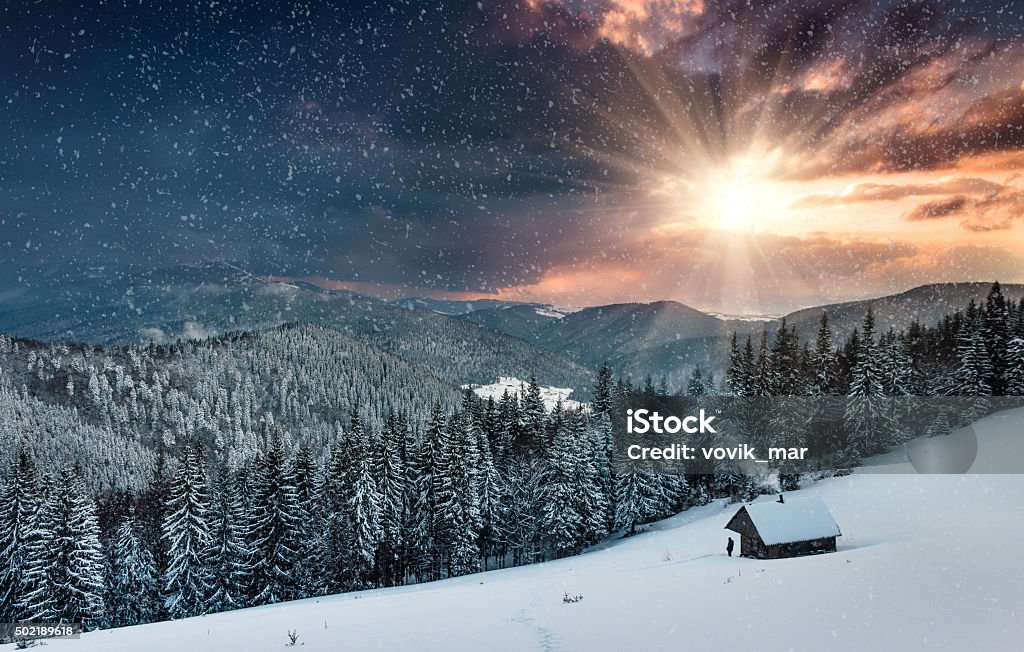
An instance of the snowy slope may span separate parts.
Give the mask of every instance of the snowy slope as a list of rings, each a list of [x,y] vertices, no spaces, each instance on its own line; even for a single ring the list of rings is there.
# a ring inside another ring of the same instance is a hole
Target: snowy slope
[[[513,377],[500,377],[495,383],[484,385],[462,385],[463,390],[472,387],[475,394],[485,399],[492,398],[496,401],[501,398],[506,391],[511,395],[522,395],[529,383]],[[548,411],[552,410],[561,399],[564,409],[576,409],[583,406],[581,402],[567,398],[573,393],[573,389],[548,386],[540,386],[541,397]]]
[[[1024,567],[1019,562],[1021,550],[1020,504],[1024,503],[1024,475],[922,476],[903,465],[904,474],[857,474],[823,481],[786,496],[795,499],[816,495],[828,507],[843,532],[837,553],[794,559],[761,561],[724,557],[725,524],[738,507],[719,501],[652,525],[646,533],[605,544],[579,557],[416,586],[368,591],[160,624],[86,634],[80,641],[50,641],[47,650],[62,651],[278,650],[286,646],[288,630],[296,630],[305,650],[729,650],[821,650],[1016,649],[1024,636]],[[1005,417],[988,419],[976,425],[980,441],[1023,431],[1024,410]],[[563,604],[563,593],[583,595],[580,603]]]

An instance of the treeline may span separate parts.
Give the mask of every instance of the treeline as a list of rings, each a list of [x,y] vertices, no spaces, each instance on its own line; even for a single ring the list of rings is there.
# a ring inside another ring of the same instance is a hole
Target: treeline
[[[831,436],[838,454],[834,461],[842,465],[855,465],[865,456],[878,453],[919,434],[946,434],[950,428],[972,422],[986,412],[985,396],[1024,396],[1024,299],[1016,303],[1003,297],[999,283],[994,284],[982,306],[971,301],[966,309],[947,316],[931,328],[914,321],[906,330],[876,333],[874,312],[869,307],[861,327],[855,328],[846,340],[837,346],[825,312],[814,338],[801,345],[800,334],[783,320],[773,338],[764,331],[756,347],[749,336],[743,346],[732,336],[728,371],[722,389],[728,395],[748,397],[846,396],[843,419]],[[803,434],[822,427],[822,415],[810,413],[768,415],[751,439],[773,432],[789,437],[788,445],[797,445]],[[903,397],[970,397],[955,402],[956,410],[917,410],[916,417],[932,420],[919,426],[923,433],[897,427],[908,415],[898,413],[915,407]],[[807,403],[825,409],[830,402]]]
[[[113,627],[373,587],[425,581],[574,554],[619,529],[672,514],[692,499],[683,477],[612,474],[609,408],[619,397],[607,367],[598,377],[594,410],[546,410],[536,381],[522,392],[484,401],[467,391],[456,409],[448,413],[438,402],[421,428],[392,412],[379,430],[366,425],[356,409],[344,426],[338,424],[322,455],[308,444],[293,446],[286,429],[264,422],[260,452],[239,466],[194,438],[180,443],[176,457],[161,446],[144,490],[105,492],[95,502],[77,470],[69,466],[56,475],[41,473],[24,447],[10,469],[0,503],[0,620],[82,621],[89,627]]]
[[[914,320],[906,330],[876,333],[874,314],[869,307],[861,328],[856,328],[844,342],[837,343],[829,325],[827,313],[823,312],[817,334],[802,344],[800,334],[783,320],[773,338],[765,331],[756,345],[749,336],[742,346],[734,335],[731,342],[728,374],[723,390],[731,394],[745,396],[843,395],[878,394],[893,396],[985,396],[1020,395],[1024,390],[1024,301],[1015,302],[1004,297],[999,284],[995,283],[982,306],[971,301],[966,309],[944,317],[937,325],[927,327]]]

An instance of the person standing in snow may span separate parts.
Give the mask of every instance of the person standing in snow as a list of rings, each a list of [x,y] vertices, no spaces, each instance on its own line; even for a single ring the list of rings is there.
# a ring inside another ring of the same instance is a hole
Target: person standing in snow
[[[729,536],[728,541],[726,548],[728,556],[731,557],[734,549],[734,543],[733,539]]]

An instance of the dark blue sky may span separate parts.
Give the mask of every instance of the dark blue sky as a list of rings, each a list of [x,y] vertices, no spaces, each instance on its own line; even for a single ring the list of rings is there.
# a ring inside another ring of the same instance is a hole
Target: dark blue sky
[[[391,287],[482,292],[542,284],[550,271],[596,259],[636,260],[639,249],[622,231],[647,228],[656,219],[638,214],[651,196],[651,180],[674,172],[689,147],[711,162],[721,162],[756,137],[741,117],[749,100],[779,92],[781,79],[808,79],[840,55],[861,67],[838,88],[797,88],[774,106],[769,131],[799,148],[838,151],[844,116],[871,102],[897,104],[911,94],[910,70],[973,43],[979,56],[1015,57],[1021,17],[1002,3],[735,2],[655,1],[640,15],[626,2],[473,1],[469,2],[293,3],[268,2],[138,3],[9,3],[0,20],[0,270],[28,279],[104,267],[177,265],[212,260],[230,261],[255,273],[376,283]],[[944,134],[874,151],[863,161],[837,155],[828,168],[799,172],[810,178],[846,173],[938,168],[964,156],[1020,148],[1023,111],[983,124],[981,134]],[[983,83],[978,99],[997,91]]]

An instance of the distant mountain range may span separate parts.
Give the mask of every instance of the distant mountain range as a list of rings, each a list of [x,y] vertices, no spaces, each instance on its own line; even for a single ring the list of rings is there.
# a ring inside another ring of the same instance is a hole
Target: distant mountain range
[[[542,384],[572,388],[585,395],[595,369],[606,360],[618,374],[666,376],[673,387],[682,386],[695,364],[720,374],[724,369],[729,334],[752,335],[777,329],[779,319],[722,318],[672,301],[614,304],[571,311],[544,304],[491,300],[457,301],[412,297],[390,302],[343,290],[327,290],[308,283],[269,282],[224,262],[155,270],[91,270],[76,276],[65,275],[31,288],[11,278],[0,296],[0,332],[43,340],[66,340],[105,345],[204,337],[231,330],[257,330],[284,323],[305,322],[326,325],[420,366],[452,385],[493,383],[499,376],[527,378],[535,374]],[[814,335],[822,310],[827,311],[835,333],[842,338],[862,322],[867,306],[873,306],[879,329],[903,328],[915,319],[927,325],[973,301],[982,302],[992,283],[954,283],[923,286],[890,296],[803,309],[784,316],[805,339]],[[1024,285],[1003,285],[1003,293],[1014,300],[1024,296]]]
[[[734,332],[742,336],[759,334],[761,330],[776,331],[782,318],[761,319],[727,318],[709,314],[671,300],[651,303],[632,303],[593,307],[563,315],[550,306],[531,304],[499,306],[460,314],[460,318],[521,338],[550,351],[564,355],[590,368],[596,368],[606,360],[618,372],[640,378],[646,374],[665,375],[672,386],[681,387],[695,364],[720,374],[726,365],[728,337]],[[926,285],[898,294],[875,299],[840,303],[799,310],[783,317],[806,339],[815,335],[823,311],[827,311],[836,339],[843,339],[862,323],[869,305],[874,308],[877,330],[902,329],[915,320],[930,326],[946,315],[964,308],[970,301],[983,302],[991,287],[991,283],[976,282]],[[1024,285],[1003,285],[1004,295],[1015,300],[1024,296]]]

